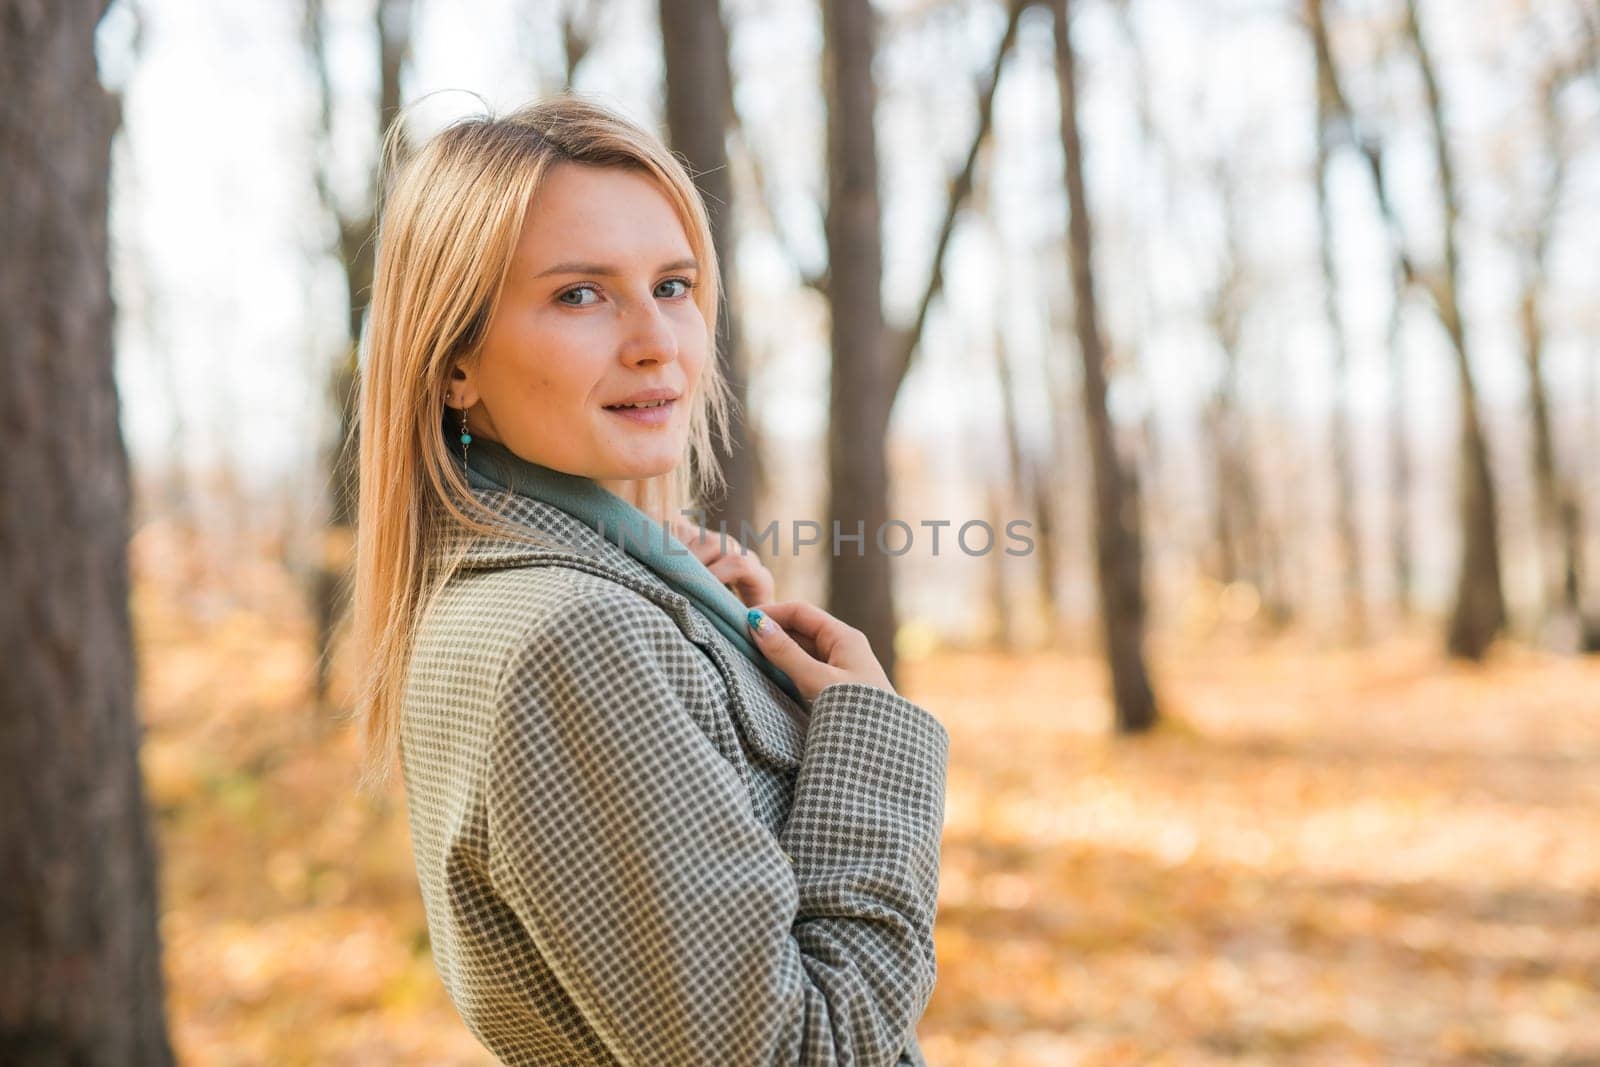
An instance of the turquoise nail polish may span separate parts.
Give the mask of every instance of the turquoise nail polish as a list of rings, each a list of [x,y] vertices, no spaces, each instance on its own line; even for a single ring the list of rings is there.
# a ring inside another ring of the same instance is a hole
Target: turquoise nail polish
[[[758,631],[762,629],[764,621],[764,614],[758,609],[752,608],[747,613],[747,621],[751,629]]]

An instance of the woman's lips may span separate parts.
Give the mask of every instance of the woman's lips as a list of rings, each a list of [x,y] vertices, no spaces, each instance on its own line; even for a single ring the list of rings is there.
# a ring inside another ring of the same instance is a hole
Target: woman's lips
[[[603,410],[643,426],[663,425],[670,421],[675,408],[676,400],[668,400],[656,406],[644,408],[630,407],[608,407]]]

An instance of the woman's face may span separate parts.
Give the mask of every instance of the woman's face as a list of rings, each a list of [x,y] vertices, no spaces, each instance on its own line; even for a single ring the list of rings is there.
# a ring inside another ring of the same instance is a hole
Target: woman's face
[[[477,360],[457,365],[450,383],[455,408],[467,403],[468,433],[497,441],[522,458],[565,472],[593,478],[632,501],[635,487],[624,482],[665,474],[679,463],[686,445],[691,409],[708,349],[708,327],[691,291],[700,278],[685,232],[670,202],[651,178],[635,171],[562,162],[555,166],[530,204],[498,306]],[[647,397],[666,396],[667,402],[653,409],[619,409],[616,405]]]

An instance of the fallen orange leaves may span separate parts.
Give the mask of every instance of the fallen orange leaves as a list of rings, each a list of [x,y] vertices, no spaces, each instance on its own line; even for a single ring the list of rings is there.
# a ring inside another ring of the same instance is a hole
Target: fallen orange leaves
[[[1427,644],[1399,639],[1359,652],[1314,651],[1288,642],[1253,650],[1159,649],[1156,659],[1170,718],[1150,737],[1110,739],[1101,665],[1077,656],[939,653],[909,662],[902,689],[944,720],[953,739],[938,923],[939,984],[919,1032],[931,1063],[944,1065],[1287,1064],[1600,1062],[1600,666],[1507,647],[1484,669],[1448,667]],[[219,1065],[490,1064],[455,1014],[432,969],[399,790],[379,804],[354,795],[355,743],[348,730],[331,730],[305,705],[309,634],[298,620],[239,612],[197,623],[142,594],[138,606],[146,734],[143,757],[161,844],[165,943],[174,1033],[184,1063]]]

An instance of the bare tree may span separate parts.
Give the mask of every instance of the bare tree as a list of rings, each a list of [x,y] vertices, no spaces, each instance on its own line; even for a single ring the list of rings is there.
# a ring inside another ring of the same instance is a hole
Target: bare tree
[[[1381,213],[1388,227],[1398,272],[1408,286],[1422,289],[1429,298],[1450,342],[1457,373],[1461,431],[1461,462],[1459,510],[1462,544],[1455,599],[1447,634],[1447,648],[1453,656],[1479,660],[1507,621],[1500,560],[1496,495],[1459,301],[1459,200],[1444,114],[1442,91],[1413,0],[1405,0],[1403,36],[1416,61],[1423,82],[1443,216],[1444,256],[1439,269],[1423,272],[1409,251],[1402,226],[1387,193],[1382,140],[1356,131],[1348,101],[1342,91],[1324,23],[1313,20],[1312,30],[1320,61],[1326,69],[1330,101],[1366,159]],[[1390,432],[1395,471],[1396,559],[1402,599],[1410,596],[1409,532],[1405,523],[1410,474],[1398,411]],[[1391,375],[1398,406],[1403,380],[1397,344],[1398,301],[1390,327]]]
[[[978,120],[963,167],[953,179],[927,283],[912,324],[891,334],[881,305],[882,249],[875,118],[877,93],[871,71],[878,41],[874,6],[855,0],[823,0],[825,89],[828,106],[828,202],[825,223],[829,264],[827,274],[812,281],[830,300],[832,356],[828,450],[830,516],[838,524],[840,549],[829,556],[828,609],[865,632],[891,680],[895,673],[895,613],[887,556],[875,550],[875,536],[888,517],[887,429],[894,398],[912,365],[929,309],[942,290],[944,256],[961,210],[970,198],[978,159],[991,127],[994,96],[1001,70],[1014,42],[1020,15],[1032,0],[1012,0],[1007,24],[986,82],[978,91]]]
[[[1545,567],[1547,604],[1557,605],[1576,623],[1582,618],[1583,534],[1578,489],[1558,465],[1544,362],[1543,298],[1548,276],[1548,253],[1569,167],[1569,148],[1564,142],[1557,98],[1566,84],[1585,69],[1581,64],[1560,65],[1545,72],[1536,87],[1544,179],[1521,253],[1522,282],[1518,317],[1529,384],[1529,413],[1534,481],[1542,529],[1542,557]]]
[[[608,11],[607,0],[572,0],[571,4],[562,4],[558,16],[558,26],[563,48],[564,67],[562,86],[568,90],[574,88],[579,67],[589,55],[598,39]]]
[[[345,341],[332,366],[327,389],[338,418],[337,434],[328,460],[329,516],[322,547],[308,576],[315,623],[316,659],[314,694],[319,706],[326,701],[329,685],[329,656],[335,623],[340,614],[343,584],[351,563],[357,492],[357,443],[355,439],[357,351],[375,268],[379,157],[373,153],[357,203],[348,205],[336,192],[332,176],[334,95],[326,45],[324,0],[304,0],[303,36],[318,84],[318,113],[316,165],[313,175],[322,206],[337,227],[336,250],[346,283],[347,327]],[[379,63],[379,91],[372,116],[378,145],[382,145],[389,126],[400,113],[400,75],[410,51],[415,0],[378,0],[372,18]]]
[[[885,446],[892,396],[886,327],[880,295],[882,272],[881,214],[875,129],[876,93],[871,67],[876,53],[876,27],[873,6],[856,0],[823,0],[828,122],[828,201],[825,227],[828,242],[832,364],[828,448],[830,515],[840,538],[854,538],[850,543],[835,538],[829,557],[829,610],[866,632],[886,671],[893,679],[895,614],[887,560],[871,541],[888,520],[888,476]]]
[[[1205,414],[1215,463],[1213,509],[1218,579],[1225,584],[1243,580],[1260,589],[1267,583],[1261,543],[1262,524],[1240,387],[1243,320],[1249,301],[1236,176],[1231,172],[1227,152],[1214,157],[1209,168],[1220,199],[1223,231],[1221,270],[1207,301],[1207,320],[1223,356],[1223,365]]]
[[[1069,203],[1068,257],[1072,281],[1077,338],[1083,365],[1082,389],[1094,476],[1096,559],[1104,643],[1110,668],[1117,731],[1136,732],[1154,727],[1159,715],[1144,656],[1145,608],[1141,531],[1134,470],[1119,452],[1107,406],[1107,351],[1103,342],[1095,290],[1091,229],[1078,120],[1076,61],[1070,33],[1070,0],[1052,0],[1066,190]]]
[[[1406,0],[1404,26],[1424,87],[1443,214],[1444,252],[1442,273],[1429,279],[1428,289],[1454,353],[1458,379],[1461,431],[1460,523],[1463,542],[1455,598],[1447,635],[1447,651],[1458,658],[1481,659],[1508,621],[1502,582],[1496,492],[1459,301],[1459,198],[1444,116],[1443,92],[1419,20],[1415,0]]]
[[[1032,522],[1030,536],[1037,555],[1035,577],[1047,642],[1053,640],[1060,607],[1054,581],[1055,558],[1053,539],[1052,497],[1048,455],[1054,448],[1047,443],[1045,457],[1041,457],[1025,443],[1015,381],[1015,359],[1001,323],[996,322],[992,331],[997,387],[1000,393],[1008,478],[990,485],[991,525],[1002,531],[1019,508],[1025,509]],[[993,600],[1002,622],[999,638],[1003,648],[1015,645],[1014,613],[1003,579],[1006,555],[998,550],[993,553]]]
[[[0,394],[0,637],[8,653],[8,677],[0,705],[0,1060],[9,1065],[165,1065],[174,1062],[165,1026],[155,856],[140,769],[127,548],[130,509],[129,466],[118,422],[107,226],[111,142],[121,117],[118,101],[101,89],[96,62],[94,31],[107,6],[104,0],[0,0],[0,182],[6,190],[0,201],[0,371],[6,383]]]
[[[1312,30],[1316,85],[1314,168],[1319,237],[1319,256],[1323,282],[1324,306],[1333,355],[1332,431],[1336,494],[1336,516],[1346,624],[1350,634],[1360,639],[1364,625],[1362,562],[1355,510],[1356,485],[1351,452],[1348,404],[1348,339],[1339,303],[1340,290],[1336,264],[1333,211],[1328,181],[1333,148],[1349,134],[1339,128],[1348,121],[1329,55],[1322,0],[1305,0],[1305,17]]]
[[[593,51],[614,11],[610,0],[519,0],[514,9],[516,13],[515,32],[517,49],[521,54],[542,57],[552,43],[557,49],[556,63],[547,66],[529,61],[535,67],[533,81],[535,95],[542,96],[574,90],[580,69]]]
[[[1405,290],[1414,273],[1405,250],[1403,235],[1387,192],[1382,142],[1370,139],[1360,146],[1368,168],[1379,209],[1384,219],[1390,245],[1392,294],[1386,331],[1386,343],[1388,378],[1387,447],[1389,466],[1389,555],[1397,608],[1402,619],[1412,615],[1414,576],[1411,508],[1412,486],[1412,462],[1407,425],[1407,367],[1401,336],[1405,306]]]
[[[714,529],[721,520],[737,532],[742,522],[755,523],[755,502],[758,492],[758,447],[746,417],[748,394],[745,350],[735,312],[734,188],[728,160],[727,137],[732,120],[733,103],[727,32],[718,0],[661,0],[659,10],[665,69],[667,122],[673,147],[685,158],[707,205],[720,266],[723,295],[717,328],[718,352],[734,402],[729,428],[732,448],[719,439],[716,443],[719,463],[727,481],[727,492],[721,502],[707,502],[706,524]]]
[[[891,379],[895,392],[901,387],[913,364],[931,306],[942,292],[944,258],[962,210],[973,195],[979,160],[992,128],[995,97],[1004,66],[1014,48],[1022,15],[1038,0],[1009,0],[1008,20],[990,66],[987,78],[977,91],[977,122],[962,166],[952,179],[945,212],[939,227],[928,277],[911,323],[895,332],[891,350],[893,362]]]
[[[1406,362],[1400,335],[1407,289],[1419,283],[1420,275],[1408,252],[1404,229],[1388,195],[1384,143],[1373,132],[1360,126],[1344,90],[1340,66],[1331,44],[1326,7],[1320,0],[1307,0],[1305,13],[1318,71],[1319,146],[1323,156],[1318,173],[1324,172],[1332,152],[1340,146],[1358,150],[1370,177],[1375,199],[1389,241],[1393,278],[1393,294],[1386,336],[1389,395],[1387,446],[1389,466],[1389,558],[1397,606],[1402,616],[1410,615],[1413,593],[1411,505],[1412,465],[1406,423]]]

